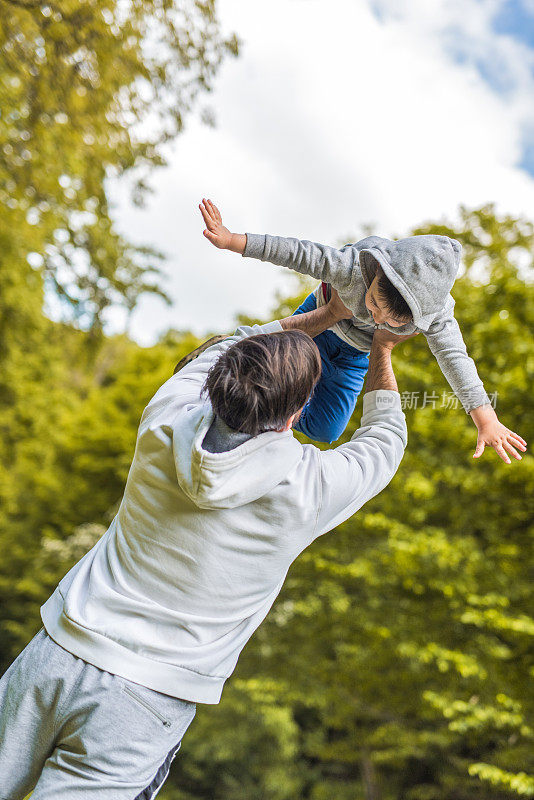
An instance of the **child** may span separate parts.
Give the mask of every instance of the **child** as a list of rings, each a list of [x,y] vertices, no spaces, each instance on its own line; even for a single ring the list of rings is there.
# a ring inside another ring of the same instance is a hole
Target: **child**
[[[415,236],[395,241],[373,236],[338,249],[305,240],[255,234],[232,234],[222,223],[220,212],[210,200],[203,199],[199,207],[207,227],[203,234],[217,247],[283,266],[314,277],[322,282],[294,313],[299,314],[316,313],[328,304],[332,293],[336,289],[347,316],[314,338],[322,357],[323,374],[296,427],[312,439],[331,442],[341,435],[354,409],[365,376],[374,329],[385,328],[402,337],[422,332],[443,373],[465,409],[477,426],[478,436],[474,458],[480,457],[486,445],[492,446],[505,463],[511,463],[508,453],[519,460],[527,445],[523,439],[500,423],[485,391],[472,359],[468,356],[459,326],[453,314],[454,301],[450,293],[459,268],[461,249],[459,242],[446,236],[431,235]]]

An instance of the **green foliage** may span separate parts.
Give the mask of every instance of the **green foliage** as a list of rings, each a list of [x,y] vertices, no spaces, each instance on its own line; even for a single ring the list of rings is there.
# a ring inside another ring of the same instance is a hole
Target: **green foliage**
[[[0,116],[0,237],[18,242],[19,269],[31,274],[25,258],[30,252],[33,263],[62,304],[64,317],[88,328],[100,329],[107,306],[121,304],[130,312],[143,292],[154,292],[166,298],[159,284],[159,253],[148,247],[134,247],[113,229],[105,185],[106,179],[133,170],[135,201],[141,204],[148,188],[148,170],[165,163],[162,146],[179,134],[200,93],[211,89],[213,79],[225,54],[237,55],[237,37],[222,38],[215,12],[215,0],[200,3],[188,0],[175,4],[166,0],[98,0],[82,3],[71,0],[0,0],[0,96],[3,112]],[[204,109],[204,120],[212,121],[211,111]]]
[[[518,795],[530,797],[534,796],[534,778],[527,775],[524,772],[513,774],[489,765],[480,763],[472,765],[469,769],[469,774],[477,776],[495,786],[503,786],[509,788]]]
[[[234,681],[225,690],[225,702],[218,706],[197,706],[197,716],[183,741],[180,760],[181,768],[179,780],[169,782],[162,791],[163,800],[188,800],[193,797],[205,800],[225,800],[230,797],[240,800],[290,800],[300,797],[303,783],[299,768],[298,757],[300,732],[290,706],[279,704],[280,688],[277,682],[267,678]]]

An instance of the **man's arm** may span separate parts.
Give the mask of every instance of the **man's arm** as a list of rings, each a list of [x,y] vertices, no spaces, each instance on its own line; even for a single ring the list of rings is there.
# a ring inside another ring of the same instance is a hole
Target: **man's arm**
[[[318,452],[321,474],[322,500],[315,531],[312,540],[335,527],[349,518],[369,500],[385,488],[394,475],[402,459],[407,442],[407,429],[391,361],[391,349],[406,337],[397,337],[385,330],[377,330],[374,335],[363,403],[363,413],[360,427],[350,441],[331,450]]]
[[[304,313],[300,313],[280,320],[280,324],[284,330],[292,330],[297,329],[303,331],[313,338],[343,319],[352,318],[352,312],[342,303],[336,290],[332,288],[332,296],[329,302],[325,305]]]
[[[373,337],[373,345],[371,351],[368,370],[365,385],[365,393],[377,390],[384,390],[398,392],[398,388],[391,361],[391,352],[394,346],[399,343],[400,337],[394,335],[385,329],[380,330],[376,330]],[[411,336],[403,338],[413,338]]]

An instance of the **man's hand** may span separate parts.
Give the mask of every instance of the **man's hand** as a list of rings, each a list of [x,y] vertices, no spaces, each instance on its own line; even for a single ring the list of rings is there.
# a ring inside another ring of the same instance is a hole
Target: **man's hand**
[[[338,292],[331,286],[331,298],[326,306],[330,311],[332,317],[337,321],[344,319],[352,319],[353,315],[352,311],[344,305],[339,296]]]
[[[501,459],[506,463],[511,463],[508,453],[518,460],[522,458],[515,448],[525,452],[527,443],[519,435],[505,427],[499,420],[491,405],[484,405],[469,412],[478,428],[477,446],[473,457],[478,458],[483,454],[486,445],[493,447]]]
[[[218,248],[231,250],[243,254],[246,243],[246,234],[233,234],[222,224],[222,217],[217,207],[208,199],[204,198],[199,207],[206,225],[203,235],[213,244]]]
[[[374,331],[373,338],[373,344],[376,340],[377,345],[391,350],[398,344],[419,335],[419,331],[408,335],[397,335],[392,333],[386,329],[378,329]]]

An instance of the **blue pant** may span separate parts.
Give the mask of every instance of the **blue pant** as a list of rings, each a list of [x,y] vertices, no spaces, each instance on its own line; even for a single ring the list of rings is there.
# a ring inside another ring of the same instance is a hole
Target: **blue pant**
[[[339,438],[345,429],[354,410],[358,397],[363,385],[369,362],[369,353],[363,352],[348,344],[328,329],[313,338],[321,354],[322,368],[321,377],[311,397],[305,405],[298,423],[294,427],[315,441],[331,443]],[[316,308],[316,297],[311,293],[296,310],[293,315],[307,312]]]

